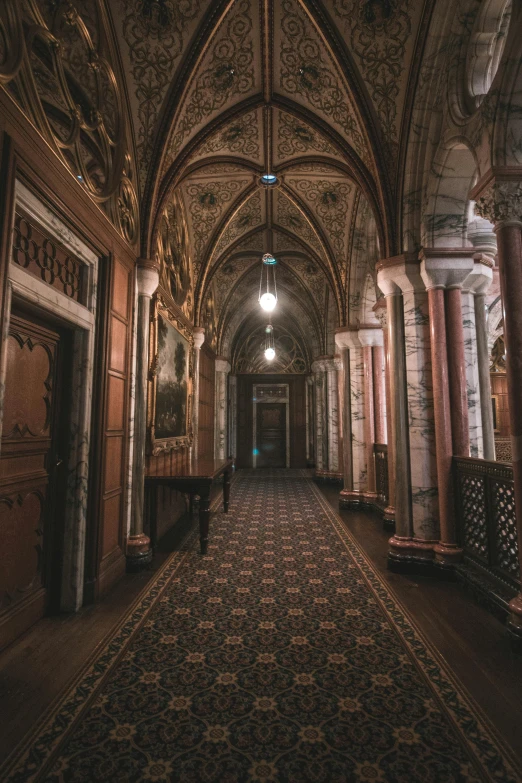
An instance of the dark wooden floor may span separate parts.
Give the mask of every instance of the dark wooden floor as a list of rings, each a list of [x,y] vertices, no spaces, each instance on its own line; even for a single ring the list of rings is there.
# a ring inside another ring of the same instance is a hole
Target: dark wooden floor
[[[378,518],[366,513],[341,512],[342,519],[364,549],[367,555],[431,642],[448,663],[453,671],[522,761],[522,658],[511,651],[502,625],[484,609],[474,603],[458,584],[396,575],[386,569],[387,535]],[[182,532],[186,532],[188,523],[183,523],[163,540],[150,571],[125,576],[111,593],[96,605],[85,608],[75,615],[46,618],[0,655],[0,763],[31,728],[33,723],[63,690],[141,592],[172,550],[178,545]],[[337,511],[338,488],[327,485],[321,489],[329,503]]]

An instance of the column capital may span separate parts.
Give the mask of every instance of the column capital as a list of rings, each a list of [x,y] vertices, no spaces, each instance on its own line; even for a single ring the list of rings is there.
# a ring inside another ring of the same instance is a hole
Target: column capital
[[[385,297],[381,297],[372,308],[375,315],[380,324],[383,329],[387,326],[387,307]]]
[[[159,284],[159,267],[152,262],[146,263],[147,259],[140,259],[137,268],[137,283],[138,295],[151,298],[157,289]]]
[[[493,262],[490,257],[481,253],[474,254],[474,264],[472,269],[462,284],[463,291],[470,292],[474,294],[481,295],[485,294],[491,285],[493,278]]]
[[[343,327],[335,330],[335,343],[337,348],[341,350],[344,349],[351,349],[360,348],[361,344],[358,335],[358,328],[348,327]]]
[[[420,253],[421,267],[421,275],[427,290],[435,288],[460,288],[472,270],[474,265],[475,248],[423,248]]]
[[[229,373],[231,370],[231,365],[225,357],[216,357],[215,362],[215,371],[218,372]]]
[[[195,350],[200,350],[204,342],[205,338],[205,330],[201,327],[194,327],[193,332],[194,344]]]
[[[320,356],[315,358],[311,366],[312,372],[316,373],[318,372],[322,372],[326,371],[327,367],[327,362],[330,357],[326,356]]]
[[[383,346],[384,341],[382,328],[379,326],[362,326],[358,332],[359,340],[362,347],[372,347]]]
[[[522,225],[522,167],[492,167],[479,181],[470,193],[470,198],[475,200],[475,214],[487,220],[495,226],[495,231],[501,224],[508,223]]]
[[[377,284],[386,296],[395,295],[401,293],[424,291],[425,289],[420,273],[420,261],[415,253],[403,253],[403,254],[383,260],[377,265]]]

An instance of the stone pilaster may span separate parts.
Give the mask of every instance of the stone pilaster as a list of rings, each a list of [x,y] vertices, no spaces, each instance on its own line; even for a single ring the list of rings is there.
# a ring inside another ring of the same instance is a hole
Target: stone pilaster
[[[327,381],[325,375],[325,369],[324,358],[318,358],[313,363],[311,368],[314,376],[315,406],[315,444],[316,448],[315,461],[315,472],[327,470],[328,452],[327,426],[326,417],[327,391]]]
[[[229,375],[228,381],[229,387],[229,414],[228,431],[229,435],[228,446],[228,452],[227,456],[231,456],[235,459],[237,455],[237,417],[238,413],[237,406],[237,375]]]
[[[147,398],[149,365],[150,301],[158,286],[159,276],[157,266],[152,262],[144,259],[139,262],[137,273],[138,303],[137,319],[136,374],[134,424],[134,441],[132,475],[132,505],[129,536],[127,540],[127,566],[129,570],[137,570],[147,565],[152,559],[150,540],[143,531],[145,457],[147,426]]]
[[[215,363],[215,450],[215,458],[221,460],[226,459],[227,455],[227,376],[231,369],[229,362],[224,357],[217,357]]]
[[[199,448],[199,387],[200,365],[200,351],[204,342],[205,334],[204,329],[200,327],[195,327],[193,331],[194,343],[194,393],[193,416],[193,437],[192,456],[197,460]]]

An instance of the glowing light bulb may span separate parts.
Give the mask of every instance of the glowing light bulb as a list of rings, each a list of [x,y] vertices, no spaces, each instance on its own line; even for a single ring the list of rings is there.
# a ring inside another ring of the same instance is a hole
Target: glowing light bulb
[[[267,361],[272,361],[275,357],[275,352],[274,348],[270,347],[265,350],[264,354]]]
[[[273,293],[266,292],[261,296],[259,301],[262,308],[264,310],[267,312],[272,312],[276,306],[277,300]]]

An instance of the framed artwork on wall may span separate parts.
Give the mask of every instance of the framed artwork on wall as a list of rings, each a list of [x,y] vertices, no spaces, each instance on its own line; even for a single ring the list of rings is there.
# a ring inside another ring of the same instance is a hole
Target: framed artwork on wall
[[[191,331],[168,306],[160,293],[153,298],[151,309],[150,354],[152,358],[149,377],[148,415],[149,451],[154,455],[192,445],[193,438],[192,425],[193,383],[193,337]]]

